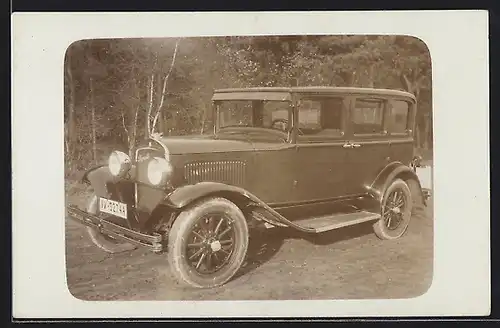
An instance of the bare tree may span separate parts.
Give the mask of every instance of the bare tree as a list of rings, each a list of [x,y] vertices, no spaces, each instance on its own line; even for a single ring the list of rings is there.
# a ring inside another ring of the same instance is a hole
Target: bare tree
[[[170,67],[168,71],[163,80],[163,86],[160,98],[160,102],[156,110],[156,114],[155,114],[151,128],[148,130],[150,134],[154,133],[158,118],[163,109],[163,106],[166,94],[167,86],[170,75],[171,74],[175,64],[179,43],[180,40],[178,39],[175,44],[175,47]],[[148,114],[148,121],[149,123],[149,118],[150,116]]]

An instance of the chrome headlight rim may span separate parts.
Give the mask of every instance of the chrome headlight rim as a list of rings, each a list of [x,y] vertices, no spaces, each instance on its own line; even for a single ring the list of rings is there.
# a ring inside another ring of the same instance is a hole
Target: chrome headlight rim
[[[173,168],[170,162],[166,159],[162,157],[154,157],[149,160],[147,168],[147,178],[149,183],[154,186],[158,187],[167,185],[171,177],[173,172]]]
[[[123,177],[130,171],[132,164],[130,157],[126,153],[119,151],[113,151],[110,155],[108,159],[108,168],[111,174],[116,177]]]

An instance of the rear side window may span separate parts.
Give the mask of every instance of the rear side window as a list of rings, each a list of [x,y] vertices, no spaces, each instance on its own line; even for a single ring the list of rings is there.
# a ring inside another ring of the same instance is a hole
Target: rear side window
[[[395,100],[391,102],[389,109],[388,126],[387,128],[389,133],[404,133],[407,131],[408,125],[409,108],[409,103],[405,101],[399,100]]]
[[[351,113],[351,119],[352,127],[354,134],[365,134],[382,133],[383,129],[383,123],[384,101],[375,99],[357,99],[354,107]]]

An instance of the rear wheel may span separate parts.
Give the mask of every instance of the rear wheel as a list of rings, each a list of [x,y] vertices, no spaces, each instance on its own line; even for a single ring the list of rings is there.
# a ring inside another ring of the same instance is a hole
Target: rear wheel
[[[375,234],[381,239],[388,240],[396,239],[402,236],[407,230],[411,218],[413,203],[411,192],[407,184],[402,179],[395,179],[387,189],[381,203],[381,218],[373,226]]]
[[[86,227],[89,236],[91,240],[96,246],[105,251],[109,253],[118,253],[133,250],[137,247],[129,243],[119,241],[105,234],[101,233],[98,229],[91,227]],[[90,199],[86,209],[88,213],[92,214],[97,215],[98,211],[98,198],[94,193]]]
[[[248,246],[248,225],[242,212],[235,204],[224,198],[211,198],[195,204],[178,215],[170,231],[168,241],[168,260],[172,273],[180,283],[198,288],[210,288],[224,284],[234,276],[240,268],[245,258]]]

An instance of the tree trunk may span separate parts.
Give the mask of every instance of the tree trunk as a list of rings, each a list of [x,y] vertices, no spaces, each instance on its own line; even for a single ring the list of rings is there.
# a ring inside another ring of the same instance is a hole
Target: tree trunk
[[[201,125],[200,133],[202,136],[205,130],[205,125],[207,114],[207,106],[205,106],[204,105],[202,114]]]
[[[153,97],[154,91],[153,93],[154,87],[154,73],[151,74],[149,89],[149,106],[146,115],[145,139],[147,140],[149,138],[151,131],[151,115],[153,107]]]
[[[425,150],[429,150],[430,148],[431,132],[430,134],[431,128],[430,130],[431,125],[431,121],[430,114],[425,114],[424,117],[424,123],[423,121],[424,127],[424,142],[423,146]]]
[[[165,98],[167,87],[168,80],[173,69],[175,64],[177,52],[178,50],[179,40],[176,41],[176,42],[174,51],[170,67],[163,81],[163,85],[161,93],[160,100],[156,113],[154,117],[151,130],[155,130],[155,127],[157,123],[157,121],[163,113],[163,106]]]
[[[368,73],[368,87],[370,88],[374,88],[374,84],[375,76],[374,74],[375,70],[375,64],[371,64],[373,65],[370,65]]]
[[[135,149],[138,131],[138,117],[140,109],[140,104],[134,104],[129,107],[128,112],[129,121],[128,125],[127,132],[129,136],[128,141],[128,145],[129,155],[132,159]],[[139,99],[139,94],[140,94],[136,79],[133,83],[136,99]]]
[[[415,132],[414,130],[415,139],[414,143],[417,149],[420,149],[421,147],[421,139],[420,126],[417,121],[415,125]]]
[[[164,133],[165,129],[165,121],[164,110],[162,109],[160,109],[159,116],[159,128],[160,132]]]
[[[71,58],[72,57],[68,56],[68,61],[66,65],[67,74],[69,91],[68,110],[68,120],[67,137],[66,141],[67,145],[67,153],[70,167],[71,167],[74,154],[74,148],[77,142],[77,136],[75,114],[75,85],[73,80],[73,76],[71,66]]]
[[[348,80],[347,82],[348,86],[353,87],[355,86],[356,82],[356,74],[354,71],[348,75]]]
[[[95,112],[94,95],[93,80],[94,79],[90,78],[90,103],[92,119],[91,125],[92,127],[92,140],[93,158],[93,162],[96,163],[97,161],[97,157],[96,136]]]

